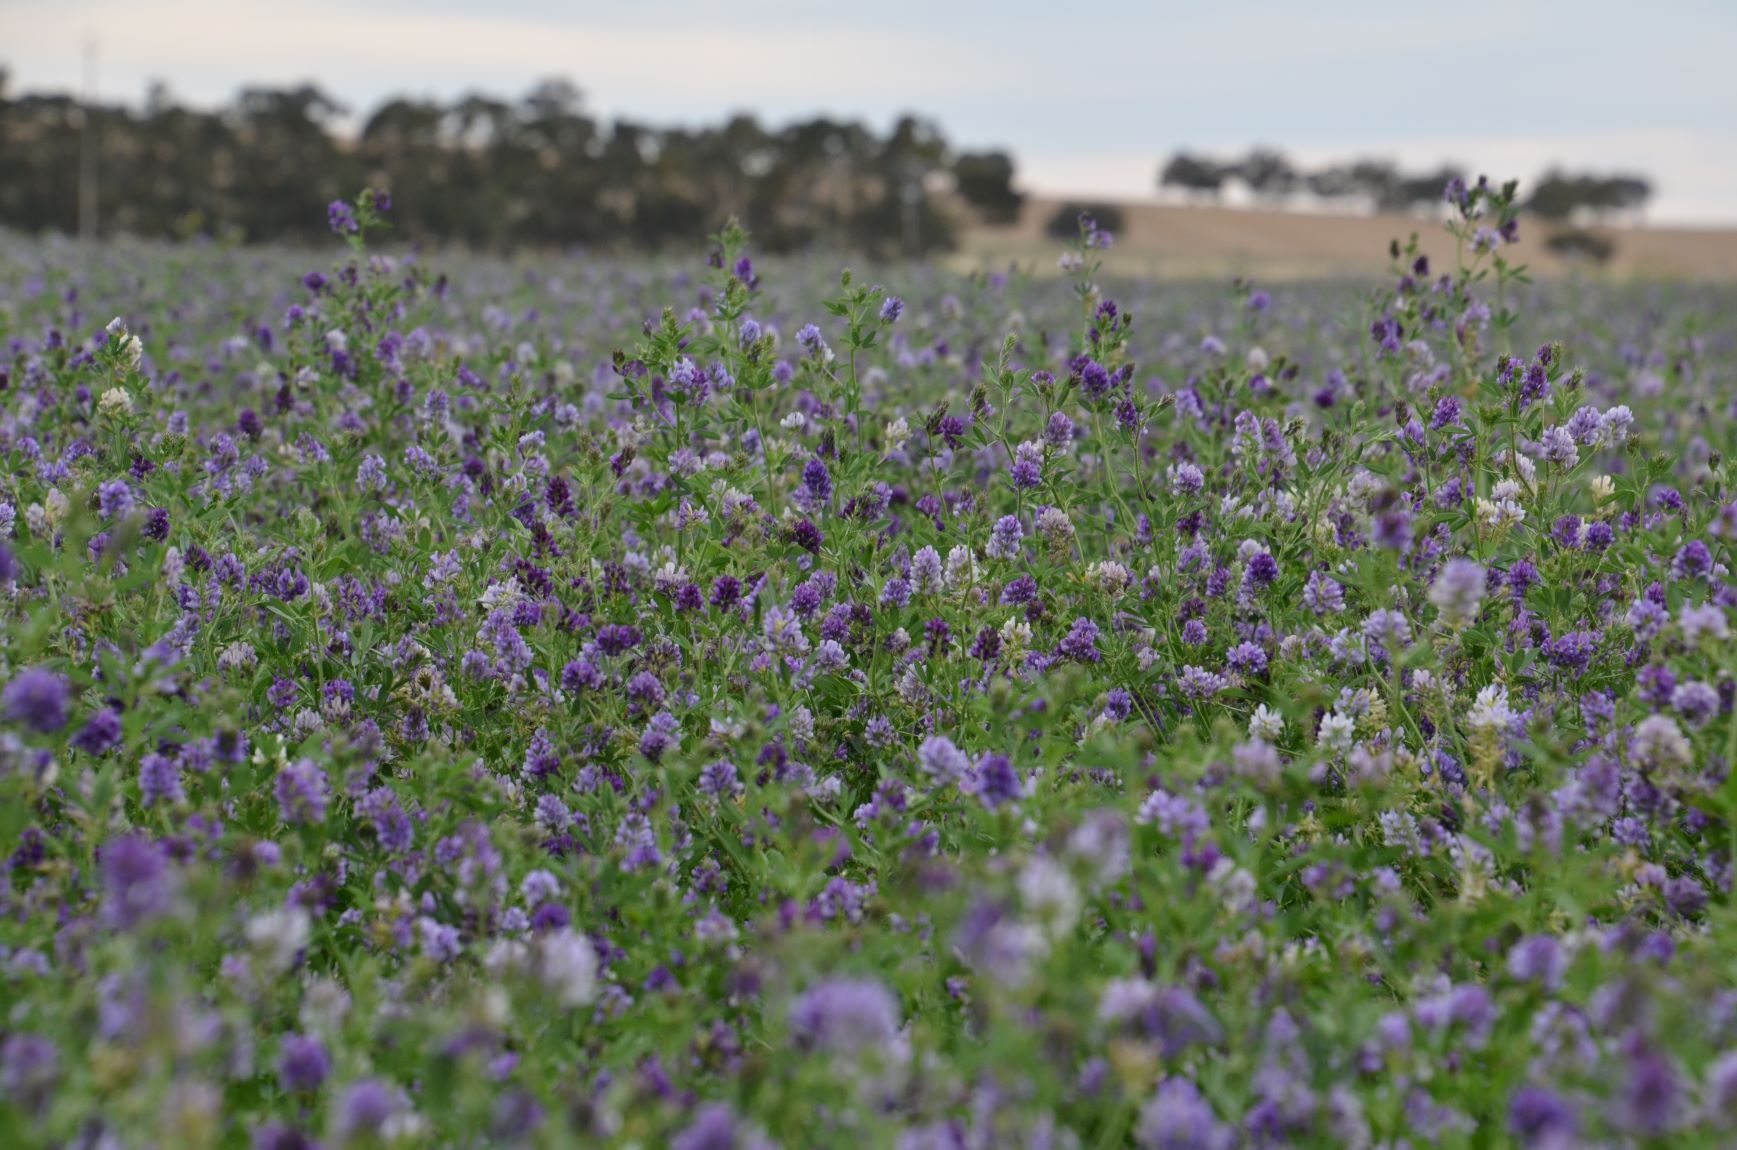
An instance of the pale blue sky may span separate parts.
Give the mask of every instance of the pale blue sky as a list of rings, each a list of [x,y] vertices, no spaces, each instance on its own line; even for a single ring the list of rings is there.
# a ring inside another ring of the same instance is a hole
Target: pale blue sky
[[[581,86],[594,113],[664,121],[711,121],[744,108],[774,122],[822,110],[884,122],[905,109],[932,115],[958,146],[1004,145],[1016,153],[1024,183],[1043,191],[1148,195],[1158,160],[1180,145],[1227,152],[1269,142],[1306,161],[1373,153],[1421,166],[1452,159],[1494,175],[1532,176],[1550,164],[1646,170],[1659,184],[1655,220],[1737,222],[1737,85],[1728,58],[1737,47],[1737,1],[1661,0],[1645,5],[1604,0],[1474,0],[1428,5],[1366,0],[1219,0],[1215,3],[1098,4],[1063,18],[1060,5],[1014,0],[887,0],[857,4],[652,0],[610,5],[526,0],[0,0],[0,58],[18,88],[77,86],[83,37],[99,38],[102,95],[138,99],[153,77],[196,104],[226,99],[243,83],[313,80],[358,109],[399,92],[450,96],[471,88],[516,96],[542,75],[565,75]]]

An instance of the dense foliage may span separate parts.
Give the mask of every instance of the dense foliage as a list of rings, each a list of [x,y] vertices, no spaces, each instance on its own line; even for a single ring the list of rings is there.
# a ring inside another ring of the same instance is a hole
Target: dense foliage
[[[105,104],[87,109],[66,94],[9,94],[0,70],[0,224],[32,231],[77,229],[82,149],[89,140],[98,188],[95,218],[102,235],[239,237],[249,240],[318,240],[326,201],[369,180],[395,189],[399,236],[495,249],[583,245],[594,248],[696,246],[733,214],[751,227],[762,250],[791,251],[817,245],[906,254],[948,249],[963,217],[1008,222],[1022,199],[1012,188],[1013,163],[1002,151],[953,153],[937,127],[917,117],[903,117],[884,132],[857,121],[820,117],[771,128],[744,114],[704,127],[659,126],[591,116],[571,83],[546,80],[515,101],[477,93],[447,102],[398,97],[358,116],[359,132],[342,131],[345,110],[317,87],[247,88],[228,107],[207,110],[182,106],[158,88],[141,108]]]
[[[1310,170],[1299,169],[1282,152],[1258,146],[1239,159],[1225,160],[1184,150],[1171,155],[1158,170],[1157,188],[1215,201],[1230,185],[1240,185],[1257,199],[1280,204],[1303,193],[1327,203],[1355,201],[1374,209],[1403,212],[1440,206],[1440,189],[1451,180],[1464,179],[1462,169],[1446,164],[1431,172],[1405,172],[1388,159],[1364,158],[1329,163]],[[1575,217],[1604,218],[1637,213],[1653,195],[1651,181],[1637,174],[1569,174],[1553,169],[1544,175],[1521,206],[1545,219],[1562,221]]]
[[[432,266],[363,247],[388,206],[371,194],[326,215],[351,248],[327,273],[272,251],[8,243],[0,272],[0,527],[0,819],[9,862],[0,927],[0,1123],[10,1146],[1087,1147],[1719,1147],[1737,1119],[1732,635],[1732,293],[1688,287],[1533,287],[1505,259],[1513,190],[1450,188],[1464,263],[1440,270],[1401,250],[1389,283],[1268,290],[1099,282],[1094,258],[1109,236],[1083,228],[1056,280],[891,266],[826,287],[810,267],[754,263],[732,228],[705,269],[586,260]]]

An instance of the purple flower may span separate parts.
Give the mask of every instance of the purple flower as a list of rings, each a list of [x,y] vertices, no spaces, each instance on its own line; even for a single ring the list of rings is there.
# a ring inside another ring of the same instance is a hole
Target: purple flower
[[[823,534],[810,519],[805,518],[800,520],[788,530],[787,537],[792,543],[813,555],[818,555],[825,538]]]
[[[1023,442],[1016,448],[1014,461],[1010,467],[1010,478],[1015,490],[1030,490],[1040,485],[1042,481],[1042,446],[1034,442]]]
[[[1550,1091],[1528,1086],[1516,1091],[1510,1100],[1508,1128],[1527,1147],[1572,1146],[1579,1131],[1578,1109]]]
[[[1249,559],[1246,571],[1246,580],[1251,587],[1256,589],[1268,587],[1278,578],[1279,570],[1276,561],[1270,552],[1261,550]]]
[[[741,793],[743,789],[736,766],[728,760],[720,759],[703,768],[697,786],[701,793],[720,799],[726,799]]]
[[[888,296],[883,302],[880,308],[879,317],[882,323],[889,324],[895,323],[901,316],[904,310],[904,303],[898,296]]]
[[[836,978],[819,983],[805,991],[792,1004],[788,1015],[792,1034],[801,1048],[848,1056],[887,1052],[897,1039],[901,1025],[897,1001],[884,985],[870,978]]]
[[[1227,662],[1234,670],[1251,675],[1262,675],[1267,669],[1268,659],[1264,650],[1254,643],[1242,642],[1227,653]]]
[[[326,774],[309,759],[301,759],[281,769],[276,779],[275,792],[283,822],[290,825],[316,825],[324,821],[327,807],[329,790]]]
[[[50,1039],[38,1035],[14,1032],[0,1042],[0,1095],[26,1112],[36,1112],[46,1106],[51,1099],[59,1078],[58,1051]]]
[[[1312,572],[1303,589],[1304,604],[1309,610],[1318,615],[1336,614],[1344,609],[1345,604],[1342,586],[1323,572],[1319,570]]]
[[[656,675],[649,671],[640,671],[627,681],[623,689],[624,694],[630,701],[648,709],[660,706],[666,698],[666,691]]]
[[[1135,1141],[1147,1150],[1229,1150],[1235,1143],[1235,1130],[1219,1120],[1212,1108],[1190,1079],[1172,1077],[1161,1082],[1155,1095],[1141,1111],[1135,1131]]]
[[[1537,935],[1522,939],[1511,948],[1508,955],[1508,973],[1518,980],[1540,983],[1547,991],[1560,989],[1567,966],[1567,959],[1556,939],[1547,935]]]
[[[1619,1128],[1644,1137],[1659,1137],[1673,1129],[1681,1118],[1685,1100],[1677,1072],[1671,1061],[1639,1036],[1633,1036],[1625,1043],[1628,1060],[1627,1072],[1618,1076],[1611,1117]]]
[[[1023,795],[1023,785],[1009,758],[1004,755],[991,753],[983,756],[977,765],[977,797],[985,807],[992,810],[1004,805],[1018,801]]]
[[[676,1135],[669,1143],[670,1150],[773,1150],[773,1144],[758,1133],[741,1125],[730,1108],[721,1104],[712,1104],[701,1108],[690,1125]]]
[[[331,1062],[321,1042],[316,1037],[293,1034],[285,1037],[281,1045],[277,1068],[280,1085],[287,1092],[309,1092],[317,1090],[323,1083],[331,1071]]]
[[[804,467],[802,478],[804,488],[815,504],[825,504],[831,500],[833,493],[833,480],[826,465],[820,458],[812,458]]]
[[[147,806],[162,803],[175,804],[181,802],[185,796],[179,763],[165,755],[152,753],[144,756],[140,763],[139,778],[142,802]]]
[[[175,891],[168,861],[153,841],[138,835],[129,835],[107,842],[101,850],[100,863],[105,891],[104,916],[110,927],[129,931],[167,914],[173,906]]]
[[[965,777],[970,768],[969,758],[946,736],[932,736],[924,740],[918,751],[919,766],[936,786],[945,786],[956,783]]]
[[[608,656],[617,656],[638,645],[641,641],[641,634],[638,628],[623,624],[608,624],[599,628],[596,638],[598,649]]]
[[[1225,689],[1228,685],[1225,679],[1221,676],[1194,665],[1185,665],[1178,677],[1178,688],[1185,697],[1193,699],[1205,699]]]
[[[334,1111],[333,1135],[336,1146],[346,1146],[353,1140],[378,1137],[400,1110],[400,1101],[397,1093],[377,1079],[368,1078],[355,1082],[340,1095]]]
[[[1705,1096],[1707,1105],[1715,1119],[1727,1123],[1737,1123],[1737,1050],[1722,1055],[1714,1061],[1707,1071]]]
[[[1075,431],[1075,426],[1070,417],[1063,412],[1057,411],[1051,415],[1045,426],[1044,440],[1047,445],[1056,450],[1063,450],[1071,444]]]
[[[352,208],[341,200],[331,202],[328,206],[328,221],[330,229],[336,234],[341,235],[356,234],[360,229]]]
[[[0,696],[8,720],[43,734],[53,733],[63,728],[68,720],[70,684],[64,676],[39,667],[26,669],[14,676]]]
[[[80,731],[72,738],[71,743],[75,748],[93,756],[105,754],[120,743],[122,735],[122,726],[119,713],[111,708],[104,708],[96,713]]]
[[[1372,645],[1389,652],[1401,650],[1410,642],[1410,624],[1402,612],[1389,608],[1377,608],[1364,620],[1362,632]]]
[[[1469,559],[1457,558],[1448,561],[1437,575],[1428,592],[1428,599],[1439,611],[1441,620],[1450,626],[1465,626],[1475,621],[1485,593],[1486,585],[1486,571],[1481,565]]]
[[[577,659],[569,662],[563,667],[560,678],[562,689],[573,694],[588,690],[595,690],[604,684],[604,677],[594,664],[586,659]]]
[[[1056,650],[1057,657],[1081,663],[1096,663],[1102,657],[1095,644],[1100,630],[1089,618],[1079,617],[1074,622],[1069,631],[1058,644]]]
[[[98,503],[99,513],[106,519],[116,519],[124,516],[134,507],[134,497],[131,489],[125,481],[115,480],[101,485],[98,489]]]
[[[1402,553],[1410,549],[1413,538],[1413,533],[1410,514],[1402,508],[1394,508],[1375,516],[1372,525],[1372,538],[1376,545]]]
[[[1111,378],[1107,369],[1094,360],[1086,359],[1077,372],[1081,388],[1087,397],[1095,400],[1103,398],[1111,388]]]
[[[1020,545],[1024,535],[1019,519],[1011,514],[1000,518],[993,527],[990,539],[985,548],[990,557],[1008,560],[1017,559],[1022,551]]]

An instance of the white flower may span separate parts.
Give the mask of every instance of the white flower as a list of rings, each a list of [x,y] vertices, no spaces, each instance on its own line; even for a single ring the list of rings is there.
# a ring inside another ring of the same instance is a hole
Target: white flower
[[[1116,561],[1102,561],[1091,564],[1086,573],[1087,581],[1101,590],[1113,596],[1118,595],[1128,587],[1131,582],[1131,577],[1125,566]]]
[[[1109,979],[1101,989],[1097,1014],[1099,1024],[1116,1025],[1137,1017],[1158,1000],[1157,988],[1149,981],[1141,976]]]
[[[516,576],[509,576],[505,582],[491,584],[479,599],[480,606],[491,611],[498,608],[510,608],[517,605],[524,597]]]
[[[70,502],[67,496],[57,488],[53,488],[47,494],[44,500],[47,518],[50,525],[57,525],[63,521],[70,510]]]
[[[656,588],[662,593],[672,594],[688,582],[688,572],[673,560],[667,560],[655,573],[653,577]]]
[[[598,961],[595,951],[587,939],[570,928],[563,928],[543,936],[537,946],[536,965],[539,979],[562,1006],[572,1008],[584,1005],[594,1000],[596,994]]]
[[[1054,934],[1066,933],[1078,919],[1083,904],[1078,888],[1069,874],[1058,862],[1046,856],[1038,856],[1030,859],[1018,878],[1018,886],[1023,904],[1028,912]]]
[[[298,906],[279,908],[251,918],[245,928],[246,940],[265,967],[274,973],[280,974],[290,969],[297,957],[307,946],[311,933],[311,920],[306,910]]]
[[[1523,522],[1526,517],[1526,512],[1515,500],[1506,498],[1495,501],[1479,498],[1476,503],[1477,518],[1487,527],[1495,529],[1516,525]]]
[[[133,410],[133,401],[131,395],[124,388],[116,387],[105,391],[100,398],[98,404],[99,414],[114,417],[130,414]]]
[[[797,706],[791,714],[788,723],[790,732],[797,740],[805,742],[813,738],[815,727],[813,712],[805,706]]]
[[[143,351],[142,340],[136,335],[129,335],[123,343],[122,348],[123,357],[129,368],[136,371],[141,366]]]
[[[218,659],[218,665],[221,670],[229,672],[251,669],[257,662],[254,646],[244,641],[233,642],[221,652]]]
[[[1322,718],[1318,734],[1318,744],[1329,750],[1342,753],[1350,748],[1354,740],[1355,722],[1353,718],[1336,710]]]
[[[1066,512],[1057,507],[1046,507],[1036,516],[1035,525],[1036,531],[1055,543],[1064,543],[1074,536],[1074,528]]]
[[[950,550],[945,565],[945,575],[946,585],[953,590],[960,590],[975,584],[977,576],[977,564],[971,548],[966,545],[957,545]]]
[[[1221,857],[1213,866],[1207,877],[1207,887],[1218,895],[1226,909],[1236,913],[1243,912],[1253,906],[1258,887],[1254,877],[1227,857]]]
[[[807,420],[803,413],[796,411],[788,414],[780,420],[780,425],[783,429],[793,431],[802,429],[806,426]]]
[[[1672,766],[1687,767],[1692,761],[1692,748],[1675,720],[1666,715],[1654,714],[1641,721],[1635,728],[1631,743],[1631,754],[1638,763],[1655,768]]]
[[[901,451],[907,444],[911,436],[911,430],[907,421],[903,416],[885,424],[884,433],[889,453]]]
[[[907,667],[897,685],[897,690],[902,700],[913,705],[921,703],[927,698],[927,689],[915,664]]]
[[[350,1012],[352,1002],[351,997],[341,984],[331,979],[321,978],[311,983],[303,995],[298,1014],[303,1029],[334,1036]]]
[[[1275,742],[1282,736],[1284,728],[1284,719],[1280,714],[1265,704],[1260,704],[1250,718],[1249,729],[1250,737],[1268,742]]]
[[[1475,733],[1493,732],[1498,733],[1508,730],[1517,716],[1510,707],[1506,688],[1498,684],[1491,684],[1481,689],[1465,719],[1465,725]]]

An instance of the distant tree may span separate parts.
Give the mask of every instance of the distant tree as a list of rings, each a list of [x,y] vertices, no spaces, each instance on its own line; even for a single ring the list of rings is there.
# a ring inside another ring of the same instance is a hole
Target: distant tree
[[[1612,213],[1639,210],[1650,198],[1652,190],[1649,181],[1637,175],[1619,175],[1604,177],[1589,174],[1571,175],[1552,169],[1540,181],[1525,204],[1527,208],[1538,215],[1550,220],[1568,220],[1580,212],[1600,219]]]
[[[1298,182],[1298,174],[1284,154],[1270,148],[1257,147],[1232,166],[1232,171],[1258,199],[1269,202],[1281,201],[1294,191]]]
[[[1012,186],[1015,169],[1012,158],[1004,151],[966,152],[955,159],[951,168],[957,193],[989,224],[1010,224],[1017,220],[1025,196]]]
[[[953,241],[952,223],[931,203],[927,189],[930,178],[946,170],[946,143],[938,128],[931,122],[909,115],[899,118],[888,138],[877,147],[871,145],[866,174],[871,177],[855,198],[852,227],[858,246],[879,254],[917,255],[950,247]]]
[[[1060,206],[1047,223],[1046,232],[1051,237],[1064,240],[1077,239],[1080,234],[1079,217],[1083,214],[1090,215],[1100,227],[1119,236],[1124,231],[1125,218],[1121,209],[1115,205],[1103,203],[1078,203],[1070,202]]]
[[[1400,212],[1432,207],[1441,204],[1444,190],[1452,180],[1465,178],[1462,170],[1449,166],[1444,166],[1434,172],[1421,174],[1396,174],[1377,201],[1377,205],[1384,210]]]
[[[1206,157],[1180,151],[1168,160],[1159,173],[1158,184],[1160,189],[1175,188],[1191,196],[1202,196],[1215,201],[1221,195],[1228,173],[1226,165]]]
[[[1351,169],[1344,165],[1333,165],[1302,176],[1303,184],[1311,194],[1323,199],[1333,200],[1347,198],[1358,194],[1360,189]]]
[[[312,84],[289,88],[244,88],[230,117],[235,134],[235,164],[227,169],[225,213],[248,239],[288,236],[314,237],[325,231],[324,205],[362,182],[354,162],[338,152],[331,125],[346,111],[342,105]]]
[[[1619,211],[1640,210],[1650,199],[1653,191],[1650,181],[1638,175],[1618,175],[1603,180],[1600,192],[1600,199],[1606,210]]]
[[[1349,170],[1349,175],[1357,195],[1364,197],[1372,204],[1378,206],[1389,203],[1394,194],[1394,190],[1401,178],[1397,168],[1390,162],[1372,159],[1352,161]]]
[[[326,203],[370,185],[392,191],[394,236],[493,247],[589,245],[654,247],[699,242],[732,215],[744,219],[761,251],[780,252],[826,242],[888,255],[939,250],[954,243],[956,223],[936,193],[949,182],[986,218],[1011,218],[1021,204],[1006,152],[974,152],[956,159],[934,123],[908,115],[884,133],[854,121],[818,117],[772,129],[743,114],[714,125],[659,127],[623,119],[608,124],[588,114],[579,88],[562,79],[539,80],[516,102],[473,92],[450,103],[396,95],[361,116],[354,140],[337,135],[343,108],[313,85],[247,88],[230,106],[209,112],[178,105],[167,88],[154,84],[138,111],[121,105],[86,108],[70,96],[15,95],[0,77],[0,225],[71,232],[77,225],[79,149],[85,131],[99,138],[103,176],[98,214],[104,230],[154,235],[237,234],[250,239],[316,240],[326,236]]]

